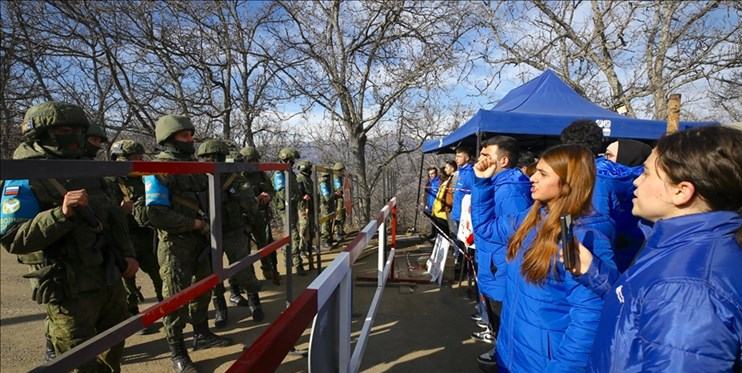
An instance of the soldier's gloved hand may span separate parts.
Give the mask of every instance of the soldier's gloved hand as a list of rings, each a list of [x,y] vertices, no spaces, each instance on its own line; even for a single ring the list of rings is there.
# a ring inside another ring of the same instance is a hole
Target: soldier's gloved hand
[[[271,201],[271,197],[268,193],[264,192],[262,192],[258,197],[259,201],[264,204],[266,204],[270,202]]]
[[[134,202],[132,201],[126,201],[122,200],[120,204],[121,208],[125,215],[129,215],[132,213],[134,205]]]
[[[196,230],[200,233],[206,236],[210,236],[210,227],[208,223],[202,220],[195,220],[194,226],[194,230]]]
[[[139,268],[139,264],[137,260],[135,258],[126,256],[125,259],[127,264],[127,268],[126,270],[122,275],[127,278],[134,277],[136,274]]]

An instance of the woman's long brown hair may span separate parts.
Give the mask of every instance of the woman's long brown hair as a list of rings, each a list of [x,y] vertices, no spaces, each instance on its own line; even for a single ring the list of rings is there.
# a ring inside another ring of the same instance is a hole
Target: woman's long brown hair
[[[561,230],[559,218],[563,213],[570,213],[574,218],[588,214],[592,208],[592,198],[596,175],[595,161],[591,151],[580,145],[559,145],[548,149],[540,158],[549,165],[560,178],[561,192],[552,203],[543,219],[540,212],[542,207],[546,207],[546,202],[535,201],[525,219],[508,243],[507,254],[508,261],[513,260],[524,243],[527,236],[532,229],[537,229],[535,238],[530,246],[526,250],[521,268],[521,275],[530,283],[541,285],[546,277],[550,268],[555,264],[558,250],[557,242]]]

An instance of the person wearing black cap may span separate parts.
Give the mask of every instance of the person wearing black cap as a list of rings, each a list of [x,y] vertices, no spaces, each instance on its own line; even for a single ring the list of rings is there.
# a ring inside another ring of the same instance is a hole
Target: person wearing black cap
[[[630,167],[634,167],[641,166],[651,153],[652,148],[648,145],[640,141],[628,139],[621,139],[610,144],[607,148],[605,154],[605,159]]]

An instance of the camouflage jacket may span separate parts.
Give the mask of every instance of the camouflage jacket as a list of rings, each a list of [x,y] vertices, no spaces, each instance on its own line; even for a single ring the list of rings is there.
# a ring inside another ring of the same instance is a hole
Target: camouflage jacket
[[[285,211],[285,193],[284,191],[286,183],[283,171],[275,171],[273,175],[273,185],[276,191],[275,198],[273,199],[276,208],[280,211]],[[293,208],[297,208],[297,204],[303,197],[300,192],[296,174],[291,170],[288,171],[289,178],[288,182],[291,200],[289,205]]]
[[[131,214],[127,218],[130,235],[135,236],[151,236],[151,229],[141,226],[134,217],[140,217],[146,215],[146,210],[144,202],[144,184],[141,176],[126,176],[122,177],[106,177],[114,202],[119,204],[123,201],[125,197],[132,201],[134,205]]]
[[[124,256],[135,257],[135,251],[130,242],[125,217],[119,206],[110,199],[106,182],[103,178],[79,178],[75,179],[56,179],[66,191],[83,189],[87,190],[89,206],[102,225],[103,231],[98,233],[78,216],[64,217],[61,206],[65,195],[48,179],[33,179],[26,181],[32,195],[31,199],[36,201],[38,206],[32,219],[19,219],[3,224],[3,234],[0,240],[0,245],[8,252],[19,255],[19,262],[26,264],[41,264],[52,259],[62,261],[67,267],[67,272],[74,274],[74,278],[68,279],[70,285],[80,292],[99,289],[106,286],[106,250],[116,250]],[[17,159],[53,159],[38,145],[21,144],[15,151],[13,157]],[[18,205],[18,211],[23,211],[24,206]]]
[[[299,186],[300,193],[302,197],[298,204],[298,208],[300,211],[307,210],[311,213],[313,210],[313,201],[311,200],[307,201],[303,199],[304,194],[314,197],[314,185],[311,176],[306,175],[300,172],[297,176],[297,182]]]
[[[252,189],[253,193],[256,197],[264,192],[271,196],[271,199],[274,199],[276,195],[276,191],[269,177],[265,172],[260,171],[258,172],[245,172],[242,174],[245,178],[246,182]],[[264,211],[268,209],[268,206],[260,204],[259,207],[259,211]]]
[[[158,231],[158,236],[161,241],[166,241],[169,235],[174,234],[192,233],[197,234],[193,229],[195,219],[202,219],[207,218],[192,207],[199,207],[199,193],[206,193],[208,189],[208,180],[205,174],[177,174],[170,175],[145,176],[146,210],[150,225]],[[185,157],[171,152],[163,151],[156,156],[156,160],[163,161],[193,161],[192,156]],[[153,192],[153,181],[159,183],[166,189],[168,196],[164,200],[150,199]],[[171,200],[176,197],[185,201],[188,205]]]
[[[221,199],[222,203],[222,230],[227,231],[237,229],[247,229],[251,220],[258,212],[258,206],[252,186],[248,182],[246,178],[241,174],[222,174],[220,187],[222,191]]]

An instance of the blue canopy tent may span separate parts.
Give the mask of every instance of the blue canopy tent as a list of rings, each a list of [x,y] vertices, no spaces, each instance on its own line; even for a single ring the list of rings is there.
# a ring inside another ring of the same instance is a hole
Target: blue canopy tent
[[[460,127],[446,137],[425,141],[422,147],[423,154],[439,151],[445,152],[460,144],[477,145],[482,134],[515,136],[522,144],[539,143],[545,145],[558,142],[558,137],[563,128],[578,119],[592,119],[603,128],[605,138],[629,138],[641,140],[657,140],[666,132],[666,121],[646,120],[627,117],[601,107],[582,97],[549,69],[539,76],[512,90],[496,105],[490,110],[480,109],[476,114]],[[679,129],[708,125],[718,125],[718,122],[680,122]]]

